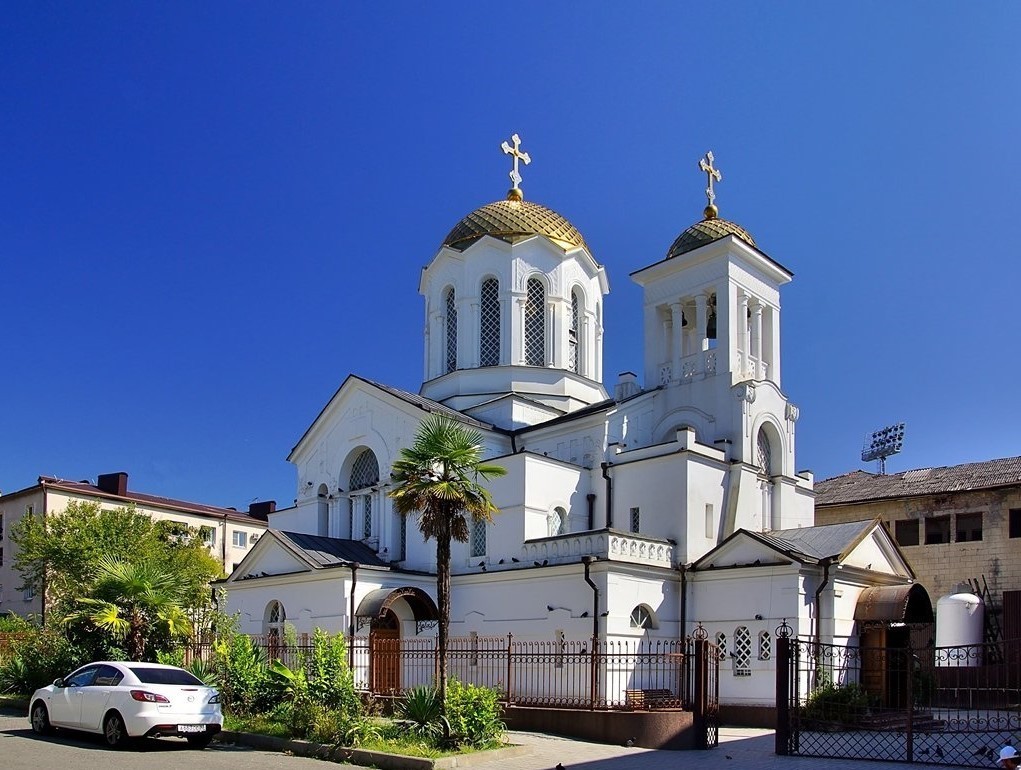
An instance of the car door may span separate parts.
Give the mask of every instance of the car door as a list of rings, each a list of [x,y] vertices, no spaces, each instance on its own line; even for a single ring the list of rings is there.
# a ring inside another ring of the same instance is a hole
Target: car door
[[[99,667],[98,665],[92,664],[77,670],[63,680],[63,686],[57,688],[50,704],[50,722],[55,725],[75,728],[79,728],[83,694],[87,686],[91,684]]]
[[[82,688],[80,716],[80,728],[84,730],[97,731],[101,729],[102,720],[107,708],[111,701],[111,696],[116,692],[123,677],[123,673],[113,666],[103,664],[98,667],[93,681]]]

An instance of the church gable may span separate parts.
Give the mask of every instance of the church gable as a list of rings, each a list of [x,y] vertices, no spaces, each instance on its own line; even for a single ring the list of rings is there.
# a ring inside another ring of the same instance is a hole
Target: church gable
[[[228,584],[234,583],[255,577],[261,577],[312,571],[312,566],[280,541],[273,530],[269,530],[254,546],[227,579]]]
[[[717,547],[706,554],[693,564],[694,570],[713,569],[728,567],[788,564],[797,561],[796,557],[773,544],[768,543],[745,530],[739,530]]]
[[[842,566],[852,567],[909,578],[913,578],[913,572],[893,540],[885,528],[877,522],[868,534],[848,552],[841,562]]]

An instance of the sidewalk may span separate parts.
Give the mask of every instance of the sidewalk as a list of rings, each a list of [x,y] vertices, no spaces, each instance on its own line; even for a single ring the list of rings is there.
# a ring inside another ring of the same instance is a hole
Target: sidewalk
[[[811,757],[787,757],[774,755],[774,731],[752,728],[720,728],[720,746],[706,751],[664,751],[599,744],[535,733],[511,731],[507,735],[508,742],[532,746],[532,752],[526,756],[497,760],[500,770],[554,770],[559,762],[567,770],[681,770],[688,767],[703,770],[737,770],[742,767],[775,770],[814,770],[823,766],[833,770],[892,770],[946,768],[947,765],[826,759]],[[496,762],[481,764],[479,768],[496,768]]]

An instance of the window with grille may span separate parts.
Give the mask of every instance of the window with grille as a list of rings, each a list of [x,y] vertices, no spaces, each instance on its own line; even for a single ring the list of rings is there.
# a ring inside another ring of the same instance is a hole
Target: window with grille
[[[741,626],[735,630],[734,641],[733,670],[734,676],[751,676],[750,664],[752,648],[751,645],[751,636],[748,627]]]
[[[657,626],[653,611],[645,604],[634,607],[630,617],[630,627],[644,629],[655,629]]]
[[[771,471],[772,467],[771,444],[768,436],[764,428],[760,428],[757,437],[757,463],[761,472],[765,475],[772,475]]]
[[[639,507],[632,507],[630,510],[630,531],[633,533],[640,533],[640,511]]]
[[[407,516],[400,516],[399,537],[398,560],[403,562],[407,557]]]
[[[527,283],[527,292],[525,310],[525,364],[531,366],[545,366],[545,290],[541,281],[536,278],[530,278]]]
[[[568,355],[568,366],[569,370],[576,373],[580,373],[580,348],[579,344],[580,332],[580,299],[577,292],[572,292],[571,311],[571,315],[568,336],[568,342],[569,346]]]
[[[772,636],[768,630],[762,630],[758,636],[758,656],[759,660],[770,660],[772,655]]]
[[[485,556],[487,547],[487,522],[484,518],[480,520],[473,520],[471,525],[470,548],[470,555],[473,557]]]
[[[365,449],[356,458],[353,464],[350,476],[349,487],[352,492],[370,487],[379,482],[379,471],[378,462],[374,453],[369,449]],[[372,500],[370,494],[352,497],[352,529],[354,529],[355,514],[360,514],[362,527],[362,537],[367,538],[372,536]]]
[[[480,366],[497,366],[500,362],[501,319],[499,297],[499,285],[496,279],[491,278],[484,281],[481,288],[480,305]]]
[[[548,514],[548,535],[551,536],[566,534],[567,530],[567,513],[565,509],[558,507]]]
[[[265,617],[265,625],[264,632],[271,644],[278,644],[284,635],[286,616],[285,610],[282,604],[276,600],[272,600],[267,607]]]
[[[449,287],[445,294],[446,336],[446,372],[453,372],[457,367],[457,312],[454,287]]]
[[[715,637],[716,645],[718,649],[718,656],[721,661],[727,657],[727,635],[723,632],[718,632]]]

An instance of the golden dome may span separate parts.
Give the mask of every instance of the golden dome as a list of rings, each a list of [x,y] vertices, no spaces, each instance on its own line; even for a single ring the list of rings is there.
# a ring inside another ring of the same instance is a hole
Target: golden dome
[[[727,220],[715,217],[715,207],[709,206],[706,210],[706,218],[688,228],[674,241],[667,254],[667,259],[672,258],[691,251],[729,235],[734,235],[753,247],[757,245],[750,233],[741,226]]]
[[[520,199],[520,194],[479,207],[463,218],[450,232],[443,241],[443,245],[462,251],[484,236],[496,237],[510,243],[535,235],[544,235],[563,249],[585,246],[584,237],[570,222],[557,213],[541,205]]]

